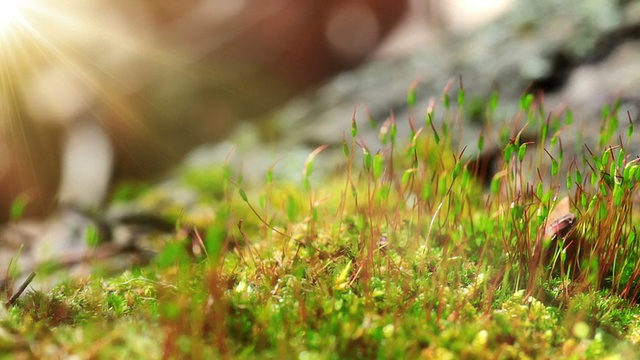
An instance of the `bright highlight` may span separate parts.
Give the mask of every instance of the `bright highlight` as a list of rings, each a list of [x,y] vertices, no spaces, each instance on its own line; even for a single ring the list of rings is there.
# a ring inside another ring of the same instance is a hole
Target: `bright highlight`
[[[0,0],[0,31],[3,31],[10,27],[11,23],[15,21],[20,15],[20,10],[22,2],[19,0]]]

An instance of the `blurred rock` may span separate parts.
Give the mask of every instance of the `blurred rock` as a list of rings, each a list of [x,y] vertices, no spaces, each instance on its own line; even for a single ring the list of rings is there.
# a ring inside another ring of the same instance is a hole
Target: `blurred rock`
[[[436,104],[436,121],[442,121],[442,93],[450,84],[452,103],[452,113],[456,111],[455,99],[462,79],[467,97],[466,109],[472,109],[474,104],[486,104],[492,92],[497,89],[500,94],[500,112],[494,116],[498,124],[510,122],[519,111],[519,98],[528,91],[538,94],[544,92],[547,111],[557,113],[568,106],[573,109],[578,126],[586,130],[589,143],[593,142],[599,129],[601,107],[621,96],[633,119],[637,119],[640,82],[636,79],[640,71],[638,45],[639,23],[628,23],[635,4],[622,5],[613,0],[565,1],[546,0],[538,2],[515,1],[511,10],[500,18],[472,33],[465,34],[445,33],[428,44],[396,57],[385,57],[352,72],[342,74],[313,94],[294,100],[277,115],[285,139],[291,144],[308,144],[309,150],[320,144],[341,144],[343,131],[349,132],[355,108],[364,141],[370,146],[377,145],[377,130],[366,132],[369,117],[381,124],[393,114],[401,135],[409,132],[408,118],[412,118],[418,126],[424,126],[424,116],[431,100]],[[458,147],[474,149],[484,120],[473,118],[470,113],[463,113],[463,131]],[[412,110],[407,104],[407,91],[412,84],[417,86],[418,103]],[[577,132],[566,133],[567,141],[578,141]],[[627,119],[623,111],[621,119]],[[472,149],[467,155],[474,156]]]

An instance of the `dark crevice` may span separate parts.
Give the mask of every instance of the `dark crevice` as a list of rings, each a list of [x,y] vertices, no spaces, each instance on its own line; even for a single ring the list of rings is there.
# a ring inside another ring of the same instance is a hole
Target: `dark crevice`
[[[532,94],[540,91],[547,92],[553,92],[562,88],[566,83],[572,71],[579,66],[585,64],[596,64],[604,60],[620,45],[628,41],[635,41],[640,40],[640,23],[639,23],[619,27],[602,35],[598,40],[591,51],[585,56],[580,58],[573,55],[566,49],[562,49],[551,56],[551,70],[548,76],[533,81],[529,90]]]

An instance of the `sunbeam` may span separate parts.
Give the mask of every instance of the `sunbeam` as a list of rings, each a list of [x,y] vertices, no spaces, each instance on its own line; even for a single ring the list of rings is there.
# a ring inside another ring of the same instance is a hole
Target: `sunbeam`
[[[117,160],[112,170],[114,179],[147,178],[159,175],[179,162],[188,151],[200,144],[225,138],[243,121],[261,119],[294,96],[324,81],[327,77],[362,62],[402,13],[402,8],[375,5],[390,0],[313,0],[308,4],[290,0],[269,0],[254,6],[249,1],[193,0],[181,2],[82,0],[0,0],[0,224],[14,197],[24,194],[37,206],[50,208],[32,213],[47,213],[57,202],[65,202],[65,188],[77,192],[78,185],[60,186],[60,179],[82,179],[65,164],[76,161],[66,153],[88,154],[83,150],[66,150],[76,131],[90,125],[103,131]],[[346,57],[340,33],[351,32],[350,16],[362,20],[358,28],[366,29],[350,39],[367,46]],[[78,162],[81,171],[93,174],[97,172]],[[388,16],[393,20],[387,25],[379,19]],[[327,44],[327,30],[332,34]]]

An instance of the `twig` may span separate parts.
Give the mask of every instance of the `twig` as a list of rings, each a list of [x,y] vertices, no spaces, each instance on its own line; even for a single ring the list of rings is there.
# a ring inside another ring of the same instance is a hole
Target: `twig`
[[[8,308],[13,305],[13,304],[25,290],[27,287],[33,280],[36,275],[36,273],[35,272],[31,272],[27,279],[26,279],[15,293],[11,297],[7,302],[5,306],[7,308]]]

